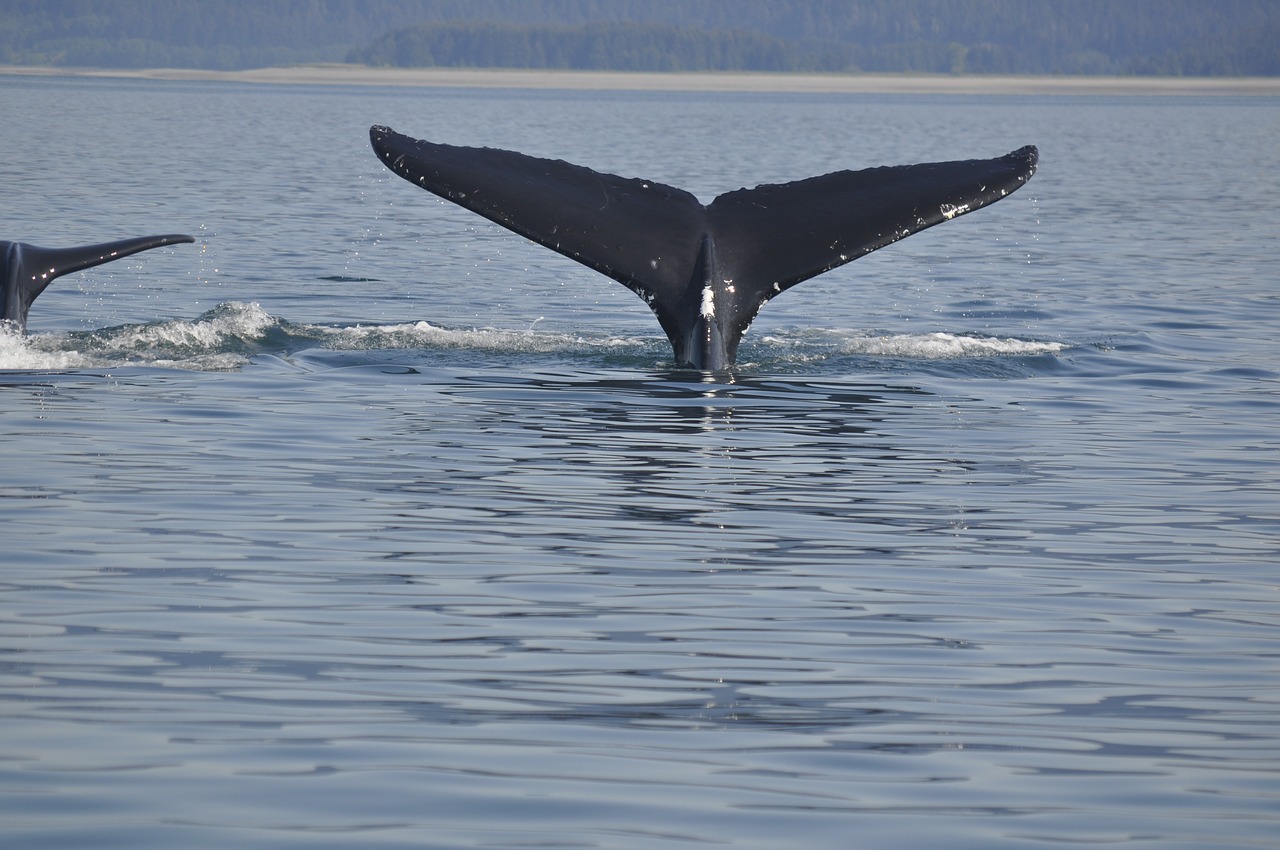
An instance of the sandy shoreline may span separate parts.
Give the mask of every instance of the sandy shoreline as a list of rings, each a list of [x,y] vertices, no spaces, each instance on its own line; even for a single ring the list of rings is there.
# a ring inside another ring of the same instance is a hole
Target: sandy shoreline
[[[86,69],[0,65],[0,75],[72,76],[172,80],[220,81],[246,83],[486,88],[663,91],[901,94],[1158,95],[1229,95],[1280,96],[1280,78],[1059,77],[1035,76],[746,73],[733,72],[667,73],[450,68],[374,68],[356,65],[325,64],[228,71],[184,69]]]

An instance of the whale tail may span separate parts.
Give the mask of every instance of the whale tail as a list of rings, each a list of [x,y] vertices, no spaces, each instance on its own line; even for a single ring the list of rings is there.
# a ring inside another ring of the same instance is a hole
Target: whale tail
[[[690,193],[655,182],[600,173],[578,165],[495,149],[451,146],[410,138],[381,125],[370,130],[372,146],[384,164],[404,179],[610,277],[637,293],[650,305],[671,342],[677,364],[715,371],[732,366],[742,335],[766,301],[797,284],[934,225],[991,204],[1016,190],[1035,173],[1038,151],[1030,145],[998,158],[884,167],[838,172],[784,184],[729,191],[705,206]]]
[[[85,246],[57,249],[45,248],[18,242],[0,241],[0,322],[9,322],[25,330],[29,311],[34,301],[54,279],[63,275],[106,263],[143,251],[170,244],[195,242],[194,236],[172,234],[166,235],[139,237]]]

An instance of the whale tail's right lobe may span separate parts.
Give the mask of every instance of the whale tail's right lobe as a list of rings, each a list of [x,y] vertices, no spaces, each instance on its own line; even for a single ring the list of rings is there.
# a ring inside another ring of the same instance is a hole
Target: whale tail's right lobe
[[[25,328],[31,305],[53,280],[63,275],[99,265],[143,251],[170,244],[195,242],[190,235],[171,234],[141,237],[72,248],[45,248],[18,242],[0,241],[0,320]]]
[[[797,284],[930,227],[998,201],[1021,186],[1035,173],[1039,151],[1030,145],[999,158],[869,168],[857,171],[842,171],[780,185],[763,185],[721,194],[707,208],[722,270],[764,297],[759,304]]]

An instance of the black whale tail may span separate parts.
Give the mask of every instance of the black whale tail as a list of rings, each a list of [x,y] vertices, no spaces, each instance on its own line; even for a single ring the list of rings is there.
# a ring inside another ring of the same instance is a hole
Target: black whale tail
[[[1039,154],[1032,145],[995,159],[932,163],[843,171],[780,185],[765,185],[728,192],[704,207],[691,193],[655,182],[600,173],[581,166],[495,149],[451,146],[414,139],[376,125],[369,131],[374,151],[390,169],[408,181],[615,279],[641,296],[653,310],[671,342],[678,364],[715,371],[732,366],[742,335],[767,300],[801,282],[927,228],[993,203],[1017,189],[1034,174]]]
[[[31,305],[53,280],[63,275],[99,265],[143,251],[171,244],[195,242],[194,237],[180,234],[139,237],[79,247],[52,249],[12,241],[0,241],[0,322],[9,322],[24,330]]]

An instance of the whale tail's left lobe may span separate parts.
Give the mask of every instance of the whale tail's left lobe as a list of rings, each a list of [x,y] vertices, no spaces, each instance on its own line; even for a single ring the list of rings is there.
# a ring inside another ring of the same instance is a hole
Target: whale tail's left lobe
[[[171,244],[195,242],[193,236],[179,234],[140,237],[71,248],[45,248],[18,242],[0,241],[0,321],[6,321],[25,329],[30,308],[35,300],[53,280],[63,275],[106,263],[143,251]]]

